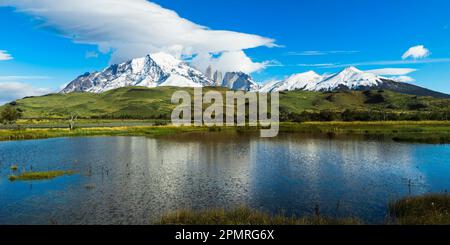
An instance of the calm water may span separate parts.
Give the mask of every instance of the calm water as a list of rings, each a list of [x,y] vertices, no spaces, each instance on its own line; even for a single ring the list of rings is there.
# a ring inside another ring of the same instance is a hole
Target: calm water
[[[320,205],[321,213],[334,217],[356,216],[372,223],[383,222],[386,217],[387,203],[391,200],[408,195],[410,191],[413,195],[431,192],[443,192],[450,188],[450,145],[401,144],[388,141],[376,141],[352,139],[333,139],[310,138],[299,135],[282,135],[275,139],[263,139],[247,135],[211,134],[192,134],[183,136],[155,139],[136,137],[63,138],[27,141],[0,142],[0,224],[150,224],[165,212],[182,208],[203,209],[209,207],[234,207],[244,205],[271,212],[301,215],[311,215],[316,205]],[[9,182],[7,178],[12,172],[9,167],[16,163],[22,168],[37,170],[77,170],[79,174],[62,177],[47,181]],[[409,179],[413,185],[408,187]]]

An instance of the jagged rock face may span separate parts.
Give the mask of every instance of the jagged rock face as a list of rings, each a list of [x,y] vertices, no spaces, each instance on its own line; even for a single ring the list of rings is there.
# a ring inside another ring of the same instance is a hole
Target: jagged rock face
[[[205,76],[210,79],[214,78],[213,77],[212,72],[212,67],[210,66],[208,66],[207,70],[206,68]]]
[[[214,86],[222,87],[226,87],[230,89],[237,90],[252,91],[256,91],[259,89],[259,85],[247,74],[240,72],[228,72],[223,76],[222,72],[217,70],[214,72],[213,68],[210,66],[206,69],[205,76],[209,78],[213,81]]]
[[[226,87],[230,89],[237,90],[254,91],[258,91],[259,89],[259,85],[248,75],[244,73],[240,72],[227,72],[224,77],[222,84],[223,87]]]
[[[218,71],[217,70],[214,74],[213,79],[215,86],[222,86],[223,81],[223,77],[222,72]]]
[[[213,86],[213,81],[202,74],[200,71],[196,70],[185,63],[172,57],[172,56],[162,53],[157,53],[141,58],[134,59],[124,63],[116,65],[112,65],[100,72],[87,73],[77,78],[68,85],[60,93],[81,92],[83,91],[88,92],[99,93],[118,88],[130,86],[141,86],[150,87],[167,86],[190,87],[194,87]]]

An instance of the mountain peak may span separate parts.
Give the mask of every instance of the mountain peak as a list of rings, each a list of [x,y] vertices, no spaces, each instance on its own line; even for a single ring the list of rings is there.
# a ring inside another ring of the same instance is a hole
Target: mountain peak
[[[78,91],[83,91],[96,93],[100,93],[117,88],[131,86],[142,86],[149,87],[168,86],[193,87],[212,86],[212,81],[204,76],[201,72],[196,70],[185,63],[166,53],[153,53],[141,58],[136,58],[121,64],[112,65],[100,72],[89,73],[77,78],[68,85],[61,93],[68,93]]]
[[[150,57],[157,63],[161,66],[178,66],[182,61],[167,53],[161,52],[156,53],[150,54]]]
[[[306,75],[317,76],[321,76],[315,72],[316,71],[311,70],[304,73]]]
[[[311,70],[311,71],[304,72],[302,73],[298,73],[291,76],[291,78],[298,77],[306,77],[311,78],[320,77],[322,76],[316,73],[316,72]]]
[[[364,72],[360,70],[353,66],[348,66],[350,67],[347,67],[343,70],[340,72],[345,72],[358,73],[362,73]]]

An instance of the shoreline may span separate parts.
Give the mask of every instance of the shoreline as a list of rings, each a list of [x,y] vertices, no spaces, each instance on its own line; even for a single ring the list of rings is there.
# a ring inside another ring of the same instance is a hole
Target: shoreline
[[[366,223],[357,217],[337,218],[322,216],[318,207],[313,214],[298,217],[296,216],[286,216],[281,213],[273,214],[245,207],[239,207],[231,209],[216,208],[201,210],[192,210],[186,209],[167,213],[160,218],[156,225],[375,225],[377,224]],[[450,196],[446,193],[443,194],[427,194],[402,198],[388,204],[388,216],[384,222],[378,225],[450,225]]]
[[[385,121],[383,122],[316,122],[294,123],[286,122],[280,123],[280,133],[297,133],[308,134],[314,136],[325,136],[332,138],[339,136],[363,136],[369,138],[377,138],[390,139],[397,142],[439,144],[446,144],[450,143],[450,121]],[[67,128],[52,127],[50,128],[32,128],[19,125],[19,129],[0,129],[0,141],[28,140],[64,137],[105,136],[137,136],[156,137],[195,132],[233,132],[242,133],[259,131],[261,127],[208,127],[204,126],[198,127],[178,127],[165,125],[159,126],[119,126],[107,127],[109,126],[83,127],[71,131]]]

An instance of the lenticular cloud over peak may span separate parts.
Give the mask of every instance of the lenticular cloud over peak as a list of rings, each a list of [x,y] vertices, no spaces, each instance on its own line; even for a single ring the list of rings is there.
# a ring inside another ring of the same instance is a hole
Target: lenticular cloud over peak
[[[32,1],[26,0],[0,0],[0,6],[12,6],[19,12],[32,16],[36,21],[38,26],[54,31],[78,43],[97,45],[99,50],[104,53],[112,52],[111,63],[116,63],[153,53],[163,51],[178,57],[189,56],[210,57],[206,54],[219,54],[229,52],[240,52],[244,50],[263,46],[268,47],[276,47],[275,40],[256,35],[224,30],[212,30],[204,26],[199,25],[179,16],[176,12],[162,7],[154,3],[144,0],[80,0],[76,1],[68,0],[61,0],[57,1],[51,0]],[[248,56],[235,56],[236,59],[231,61],[227,60],[222,62],[230,62],[225,67],[231,66],[229,70],[239,70],[243,69],[247,72],[252,72],[265,67],[260,63],[248,64]],[[244,59],[246,67],[238,67]]]

